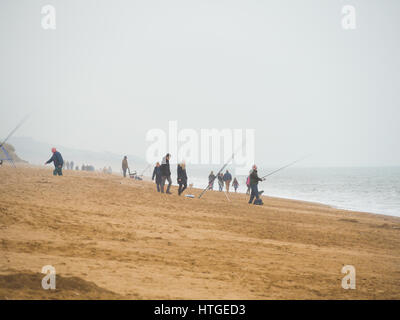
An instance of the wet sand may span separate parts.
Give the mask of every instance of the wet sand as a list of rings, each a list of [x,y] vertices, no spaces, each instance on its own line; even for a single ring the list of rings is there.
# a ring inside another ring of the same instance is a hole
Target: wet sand
[[[19,167],[15,169],[3,165],[0,170],[0,299],[400,299],[400,218],[340,210],[318,204],[273,198],[263,196],[264,206],[247,205],[247,195],[230,193],[230,203],[221,192],[207,192],[202,199],[178,196],[176,187],[172,189],[173,195],[158,194],[153,183],[133,180],[112,175],[65,170],[63,177],[53,177],[51,168]],[[42,268],[45,264],[55,266],[57,274],[57,289],[47,291],[41,288]],[[340,272],[344,265],[353,265],[356,269],[356,290],[345,290],[340,286],[344,275]],[[194,189],[186,192],[198,195],[201,190]]]

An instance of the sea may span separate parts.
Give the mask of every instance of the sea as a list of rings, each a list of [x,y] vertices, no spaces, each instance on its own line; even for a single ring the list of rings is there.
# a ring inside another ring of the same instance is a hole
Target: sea
[[[315,202],[329,205],[336,208],[396,216],[400,218],[400,167],[357,167],[323,168],[301,168],[291,167],[278,172],[259,184],[259,190],[264,190],[264,195]],[[194,187],[203,188],[207,186],[207,173],[202,176],[197,173],[191,175],[190,168],[187,168],[189,181]],[[237,176],[240,186],[238,192],[246,192],[246,176]],[[260,176],[274,170],[270,168],[259,172]],[[218,190],[218,184],[215,180],[214,190]]]

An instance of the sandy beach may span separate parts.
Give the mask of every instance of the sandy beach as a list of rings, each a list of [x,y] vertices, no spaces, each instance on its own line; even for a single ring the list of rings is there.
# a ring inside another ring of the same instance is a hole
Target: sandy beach
[[[341,210],[318,204],[273,198],[263,196],[264,206],[247,205],[247,195],[230,193],[230,203],[222,192],[207,192],[202,199],[178,196],[175,187],[172,195],[158,194],[153,183],[104,174],[65,170],[63,177],[53,177],[51,168],[20,167],[14,168],[3,166],[0,171],[0,299],[400,299],[400,218]],[[57,290],[45,290],[41,288],[42,268],[45,264],[54,266],[57,273]],[[340,272],[344,265],[353,265],[356,269],[356,290],[344,290],[340,284],[344,275]],[[201,190],[193,189],[185,192],[198,195]]]

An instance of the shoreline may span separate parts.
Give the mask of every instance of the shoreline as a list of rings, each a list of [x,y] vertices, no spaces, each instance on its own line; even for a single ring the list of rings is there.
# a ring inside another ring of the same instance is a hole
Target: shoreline
[[[276,199],[292,201],[297,201],[301,203],[308,203],[317,205],[326,206],[333,209],[352,212],[355,213],[362,213],[375,215],[388,217],[392,217],[400,219],[400,215],[398,215],[362,210],[355,208],[351,208],[320,201],[316,200],[311,200],[293,197],[278,196],[274,195],[269,195],[265,193],[261,196]],[[120,178],[122,179],[122,173],[118,173],[113,171],[111,174],[106,174],[98,170],[93,171],[71,170],[65,170],[64,168],[63,173],[68,173],[68,172],[89,174],[101,176],[110,176]],[[25,168],[31,168],[48,170],[52,170],[51,165],[47,166],[33,164],[27,163],[16,163],[16,167]],[[144,179],[136,182],[143,182],[145,183],[156,184],[152,181],[150,176],[143,176]],[[195,186],[191,188],[199,191],[200,193],[205,188],[196,187]],[[238,191],[237,194],[245,195],[246,197],[246,192],[242,191]],[[176,187],[179,185],[173,180],[172,186]],[[220,192],[217,190],[218,186],[217,186],[212,191],[218,193]],[[235,191],[230,191],[229,194],[235,194]],[[185,192],[187,193],[189,189],[189,182],[188,186]],[[197,179],[201,179],[203,178],[194,177]],[[216,180],[215,184],[216,186],[218,182]],[[129,179],[128,177],[125,179]],[[209,192],[210,190],[206,191]]]

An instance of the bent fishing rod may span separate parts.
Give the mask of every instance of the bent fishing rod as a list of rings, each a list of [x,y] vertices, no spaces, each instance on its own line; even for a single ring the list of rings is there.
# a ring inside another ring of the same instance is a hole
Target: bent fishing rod
[[[273,171],[265,175],[266,176],[261,177],[261,179],[265,179],[265,178],[278,172],[279,171],[280,171],[286,168],[295,164],[296,163],[301,161],[310,156],[311,155],[306,155],[301,158],[294,161],[288,164]]]
[[[29,115],[28,115],[24,117],[20,122],[9,134],[5,139],[0,145],[0,149],[8,140],[19,128],[27,119]]]
[[[143,170],[140,176],[144,176],[142,175],[149,169],[152,164],[153,163],[149,163],[147,167]]]

